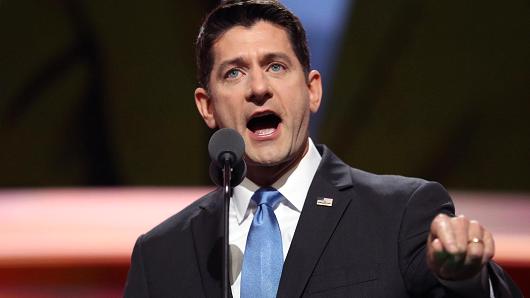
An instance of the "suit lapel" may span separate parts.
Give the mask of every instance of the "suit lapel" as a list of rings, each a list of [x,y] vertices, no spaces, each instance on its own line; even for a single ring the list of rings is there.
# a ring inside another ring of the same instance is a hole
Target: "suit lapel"
[[[192,227],[193,237],[202,283],[206,297],[221,297],[222,269],[222,246],[223,242],[222,219],[222,207],[223,197],[221,191],[219,190],[212,194],[212,197],[200,206],[201,210],[192,220]]]
[[[344,191],[353,186],[349,167],[332,154],[327,148],[322,146],[322,161],[310,187],[283,269],[278,292],[278,297],[297,297],[301,296],[314,269],[335,229],[351,200],[351,192]],[[325,206],[317,205],[317,199],[328,198],[334,199],[332,206]]]

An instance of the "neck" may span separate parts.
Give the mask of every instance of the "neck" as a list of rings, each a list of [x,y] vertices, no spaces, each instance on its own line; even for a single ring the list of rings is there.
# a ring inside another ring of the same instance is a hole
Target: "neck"
[[[286,173],[290,170],[298,165],[307,152],[309,147],[309,143],[307,140],[305,144],[301,149],[293,155],[293,157],[285,161],[278,164],[272,166],[252,163],[253,162],[247,162],[247,178],[254,182],[259,186],[270,186]]]

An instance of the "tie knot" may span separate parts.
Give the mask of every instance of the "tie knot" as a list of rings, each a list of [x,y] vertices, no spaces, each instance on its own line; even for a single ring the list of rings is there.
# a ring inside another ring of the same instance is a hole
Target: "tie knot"
[[[261,188],[256,191],[252,197],[252,200],[255,201],[258,206],[264,204],[272,208],[273,208],[280,202],[283,197],[281,193],[275,189],[271,187],[264,187],[266,188]]]

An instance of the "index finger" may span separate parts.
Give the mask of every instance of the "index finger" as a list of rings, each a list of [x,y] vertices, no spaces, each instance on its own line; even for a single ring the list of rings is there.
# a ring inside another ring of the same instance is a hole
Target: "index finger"
[[[456,254],[458,252],[458,248],[457,248],[455,235],[450,222],[450,217],[445,214],[438,214],[434,219],[432,223],[430,232],[433,238],[437,238],[441,241],[442,245],[446,251],[452,254]]]

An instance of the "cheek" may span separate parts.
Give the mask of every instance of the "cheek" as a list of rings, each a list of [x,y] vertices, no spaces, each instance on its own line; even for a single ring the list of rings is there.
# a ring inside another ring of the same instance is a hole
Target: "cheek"
[[[240,118],[243,113],[242,109],[242,105],[233,100],[230,100],[230,98],[218,97],[216,102],[214,106],[214,117],[220,127],[230,127],[235,128]]]
[[[300,122],[305,122],[308,120],[304,119],[309,117],[311,107],[310,105],[309,94],[306,88],[305,81],[302,77],[295,80],[284,86],[283,90],[287,96],[285,98],[286,102],[285,103],[286,107],[290,112],[292,120],[300,126]]]
[[[305,97],[301,97],[291,103],[291,108],[290,106],[291,114],[292,118],[296,125],[297,124],[302,124],[302,126],[307,122],[310,115],[310,111],[309,100]]]

